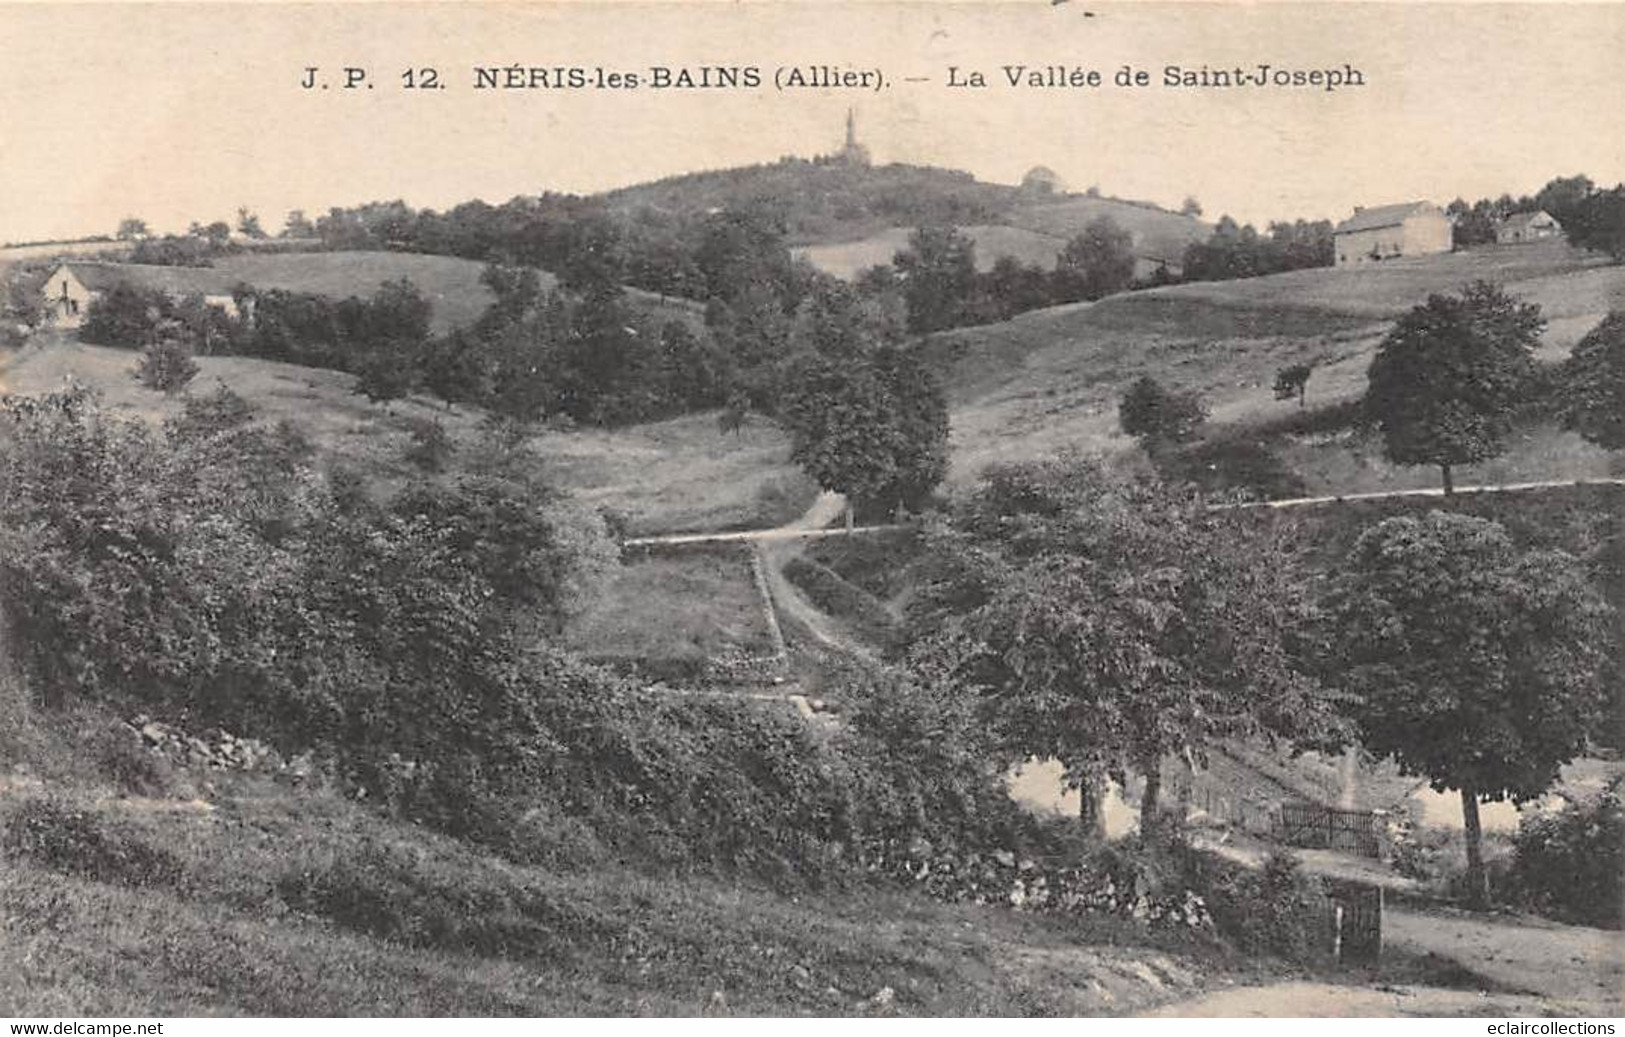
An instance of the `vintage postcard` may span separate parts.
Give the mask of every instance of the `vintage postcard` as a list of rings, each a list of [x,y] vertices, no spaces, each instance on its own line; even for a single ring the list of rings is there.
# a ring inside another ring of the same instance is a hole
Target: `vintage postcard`
[[[1501,1033],[1611,1034],[1625,995],[1625,454],[1625,4],[668,0],[664,2],[0,3],[0,1011],[19,1033],[143,1032],[190,1017],[1475,1017]],[[147,1029],[85,1030],[107,1016]]]

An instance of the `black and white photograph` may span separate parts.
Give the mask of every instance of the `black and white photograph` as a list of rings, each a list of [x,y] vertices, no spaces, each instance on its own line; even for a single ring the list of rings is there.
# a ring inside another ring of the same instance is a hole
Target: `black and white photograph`
[[[14,1034],[181,1034],[197,1018],[352,1020],[858,1017],[923,1032],[919,1019],[1089,1018],[1113,1031],[1196,1027],[1166,1019],[1432,1018],[1478,1033],[1613,1035],[1625,998],[1625,3],[986,0],[0,3],[0,1018]]]

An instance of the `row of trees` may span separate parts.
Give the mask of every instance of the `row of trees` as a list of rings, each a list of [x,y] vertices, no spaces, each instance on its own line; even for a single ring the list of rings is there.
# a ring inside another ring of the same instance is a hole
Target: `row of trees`
[[[1240,225],[1227,215],[1220,218],[1209,240],[1188,245],[1183,255],[1182,278],[1188,281],[1212,281],[1254,277],[1306,268],[1331,266],[1335,259],[1332,222],[1326,220],[1316,221],[1271,222],[1262,235],[1251,225]]]
[[[1142,830],[1155,830],[1165,761],[1197,762],[1227,738],[1264,737],[1290,748],[1335,751],[1357,737],[1369,750],[1462,795],[1473,887],[1481,901],[1486,889],[1476,818],[1480,798],[1526,800],[1544,793],[1604,718],[1610,612],[1580,561],[1559,551],[1523,551],[1495,522],[1442,511],[1391,518],[1368,528],[1325,580],[1284,531],[1256,512],[1216,510],[1201,496],[1148,476],[1073,458],[999,468],[927,535],[928,577],[912,609],[917,631],[910,658],[921,671],[973,689],[982,721],[1011,762],[1035,756],[1061,761],[1069,783],[1083,792],[1084,820],[1098,826],[1102,782],[1140,777]]]
[[[1134,286],[1136,262],[1131,235],[1104,215],[1092,221],[1057,253],[1053,269],[1001,255],[985,273],[978,269],[975,241],[954,226],[929,226],[916,229],[890,264],[864,270],[856,283],[867,294],[899,293],[905,305],[908,331],[923,334],[959,327],[1000,321],[1031,309],[1100,298]]]

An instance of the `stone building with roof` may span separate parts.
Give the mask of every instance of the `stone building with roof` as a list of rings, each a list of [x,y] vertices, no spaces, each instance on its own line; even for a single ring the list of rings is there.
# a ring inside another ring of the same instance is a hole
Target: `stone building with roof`
[[[1430,202],[1419,201],[1367,208],[1357,207],[1353,216],[1334,227],[1335,262],[1338,267],[1353,266],[1400,257],[1444,253],[1452,250],[1452,221],[1444,211]]]
[[[1561,237],[1563,232],[1560,224],[1547,212],[1539,210],[1532,212],[1513,213],[1497,222],[1495,228],[1496,239],[1498,244],[1519,244]]]

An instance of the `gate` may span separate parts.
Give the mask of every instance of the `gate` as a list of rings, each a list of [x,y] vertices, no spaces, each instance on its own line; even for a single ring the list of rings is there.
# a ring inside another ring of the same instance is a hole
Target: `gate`
[[[1333,809],[1310,803],[1285,803],[1280,806],[1279,833],[1282,842],[1295,847],[1341,850],[1372,858],[1381,857],[1381,816],[1373,812]]]
[[[1327,938],[1332,955],[1338,962],[1358,964],[1375,964],[1380,956],[1382,936],[1383,889],[1379,886],[1351,881],[1325,879],[1326,899],[1324,908]]]

